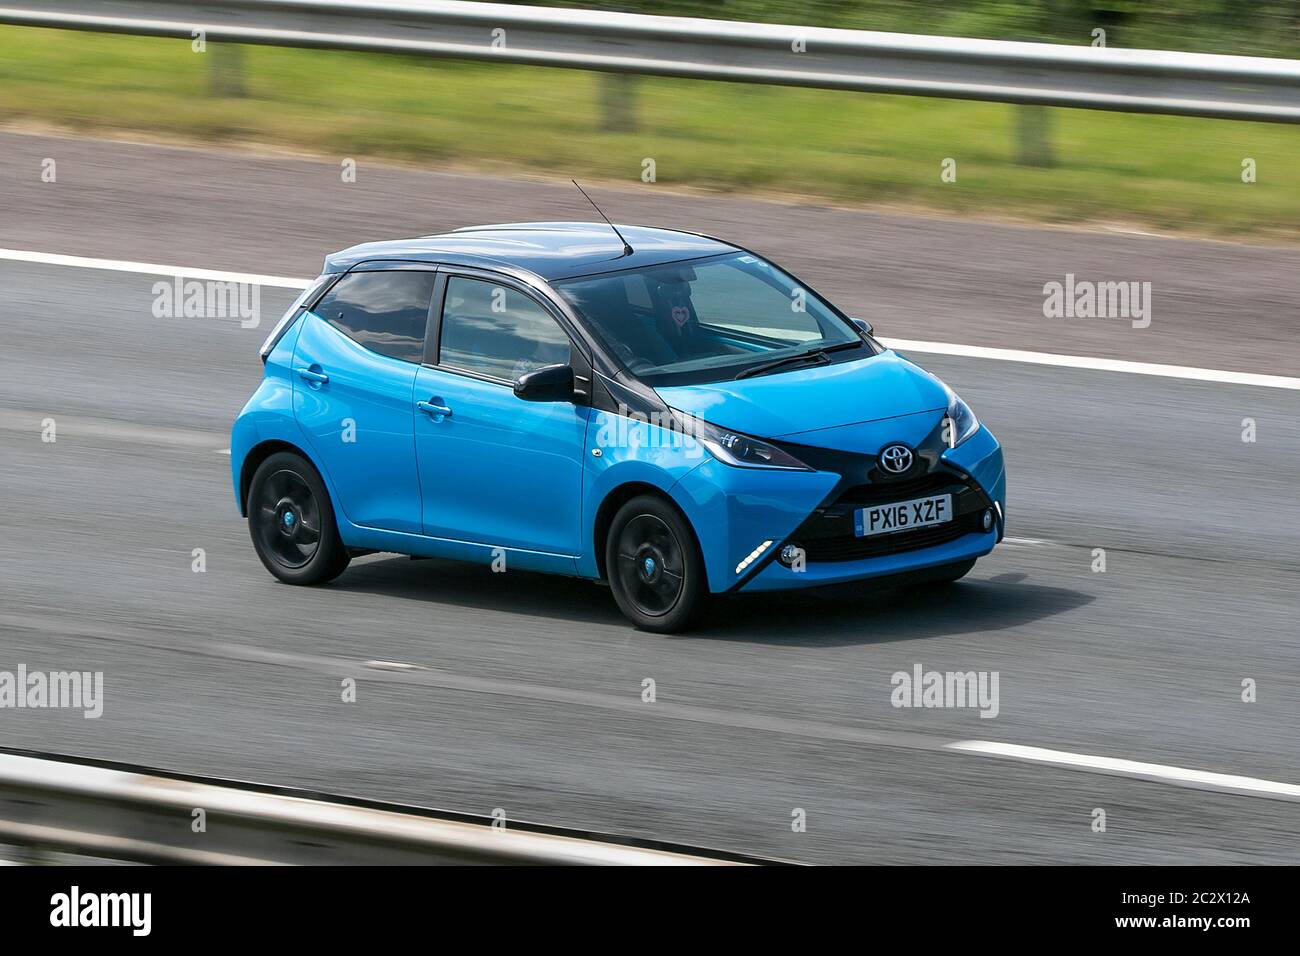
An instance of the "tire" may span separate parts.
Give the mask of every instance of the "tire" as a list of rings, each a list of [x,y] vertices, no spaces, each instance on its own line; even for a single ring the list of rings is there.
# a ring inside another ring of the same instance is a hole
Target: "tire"
[[[324,484],[314,466],[300,455],[289,452],[277,452],[266,459],[257,469],[250,484],[247,510],[250,535],[259,558],[270,573],[283,582],[298,585],[321,584],[334,579],[346,569],[351,557],[339,536],[331,502]]]
[[[623,614],[639,629],[656,633],[679,633],[698,621],[708,603],[709,595],[703,559],[692,529],[677,509],[663,498],[643,494],[628,501],[616,513],[606,539],[606,572],[615,600]]]

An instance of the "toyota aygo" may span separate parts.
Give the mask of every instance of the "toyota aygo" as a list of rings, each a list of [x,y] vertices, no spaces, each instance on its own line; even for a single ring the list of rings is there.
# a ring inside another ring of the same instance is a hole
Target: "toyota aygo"
[[[1003,538],[1006,475],[999,444],[966,403],[939,379],[876,341],[867,322],[850,318],[795,277],[754,252],[714,238],[666,229],[587,223],[537,223],[477,227],[425,238],[363,244],[327,257],[323,272],[285,314],[261,348],[265,377],[234,423],[231,447],[234,489],[258,556],[273,576],[292,584],[317,584],[336,578],[355,555],[379,551],[480,562],[496,571],[526,570],[605,580],[622,612],[639,628],[668,633],[690,625],[714,595],[820,586],[885,577],[928,583],[956,581]]]

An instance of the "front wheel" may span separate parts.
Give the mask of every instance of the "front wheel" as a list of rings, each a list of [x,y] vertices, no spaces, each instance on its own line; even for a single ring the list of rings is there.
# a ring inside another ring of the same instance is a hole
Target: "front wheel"
[[[267,458],[257,469],[250,485],[248,508],[249,531],[257,554],[266,568],[282,582],[301,585],[324,583],[338,576],[348,565],[350,556],[339,535],[327,491],[321,478],[311,463],[295,453],[279,452]]]
[[[640,629],[660,633],[674,633],[684,630],[696,621],[705,608],[709,595],[702,556],[692,530],[676,508],[661,498],[645,495],[630,500],[616,512],[606,542],[606,570],[612,592],[621,611]]]

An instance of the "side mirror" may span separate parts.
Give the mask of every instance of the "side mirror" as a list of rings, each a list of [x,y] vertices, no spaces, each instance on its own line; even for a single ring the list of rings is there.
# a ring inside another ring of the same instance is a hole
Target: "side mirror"
[[[861,318],[852,317],[850,320],[855,325],[863,332],[867,333],[869,335],[873,334],[874,330],[872,324]]]
[[[571,366],[558,364],[538,368],[521,376],[514,385],[513,392],[521,400],[533,402],[569,402],[573,400],[574,384],[574,373]]]

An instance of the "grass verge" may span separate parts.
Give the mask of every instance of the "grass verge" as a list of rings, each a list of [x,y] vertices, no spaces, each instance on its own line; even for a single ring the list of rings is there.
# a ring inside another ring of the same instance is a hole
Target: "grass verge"
[[[81,132],[127,131],[212,144],[266,144],[328,157],[368,157],[423,166],[456,165],[640,183],[645,159],[654,159],[657,183],[727,191],[804,195],[834,202],[1058,222],[1123,221],[1163,231],[1288,240],[1300,237],[1300,129],[1295,126],[1057,109],[1048,110],[1056,165],[1033,169],[1016,164],[1016,106],[656,78],[635,81],[635,132],[602,129],[602,75],[578,71],[340,52],[243,47],[244,96],[215,96],[210,92],[213,61],[228,52],[215,45],[196,55],[187,41],[0,27],[0,122],[52,125]],[[941,181],[943,160],[956,160],[956,182]],[[1254,159],[1258,181],[1242,183],[1242,163]]]

